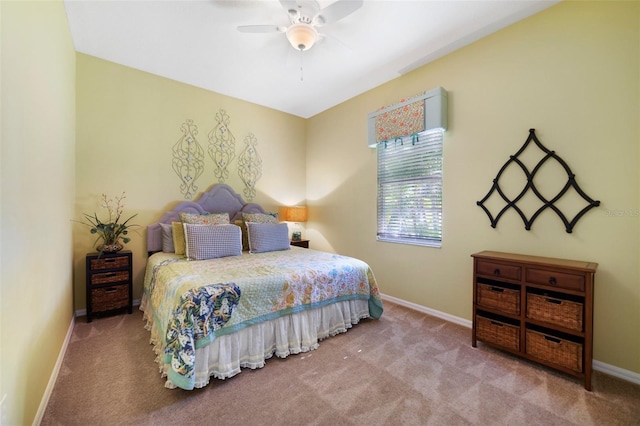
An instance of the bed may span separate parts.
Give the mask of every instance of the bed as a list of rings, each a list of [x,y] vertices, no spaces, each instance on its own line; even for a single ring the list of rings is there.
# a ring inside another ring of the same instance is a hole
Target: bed
[[[226,379],[240,373],[243,368],[257,369],[265,366],[265,361],[275,355],[280,358],[316,349],[322,339],[345,332],[364,318],[381,318],[383,307],[373,272],[365,262],[350,257],[289,245],[287,226],[274,220],[260,221],[270,215],[259,204],[247,203],[228,185],[216,184],[194,201],[184,201],[163,215],[159,222],[148,226],[147,241],[148,258],[140,307],[142,311],[162,376],[166,378],[165,387],[189,390],[206,386],[211,378]],[[182,253],[180,247],[180,229],[184,233],[186,253]],[[229,223],[216,223],[212,218],[229,217]],[[183,220],[196,219],[196,223],[182,224]],[[286,232],[286,247],[283,242],[282,232]]]

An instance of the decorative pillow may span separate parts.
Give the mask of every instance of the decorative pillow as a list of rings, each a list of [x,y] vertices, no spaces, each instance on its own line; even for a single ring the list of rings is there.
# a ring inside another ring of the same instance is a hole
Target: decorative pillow
[[[173,232],[171,224],[159,223],[162,231],[162,251],[168,253],[174,253],[175,251],[173,237]]]
[[[279,223],[277,211],[272,213],[242,213],[242,219],[244,220],[234,222],[242,228],[242,236],[243,250],[247,252],[250,248],[248,239],[246,222],[263,223],[272,223],[277,224]]]
[[[183,224],[180,222],[172,222],[172,229],[174,248],[175,254],[180,255],[185,255],[185,238]]]
[[[269,213],[242,213],[242,217],[244,222],[265,223],[272,223],[277,224],[279,223],[278,214],[277,212],[273,212]]]
[[[183,223],[186,243],[186,255],[189,260],[200,260],[211,259],[230,256],[238,256],[242,254],[241,235],[241,230],[235,225],[230,224],[216,225],[209,225],[191,224]]]
[[[288,233],[288,227],[286,223],[277,224],[267,223],[261,223],[247,222],[248,235],[250,250],[251,253],[259,253],[272,251],[289,250],[290,248],[290,243]]]
[[[179,213],[180,220],[184,223],[195,224],[211,225],[230,224],[228,213],[217,213],[205,214]]]

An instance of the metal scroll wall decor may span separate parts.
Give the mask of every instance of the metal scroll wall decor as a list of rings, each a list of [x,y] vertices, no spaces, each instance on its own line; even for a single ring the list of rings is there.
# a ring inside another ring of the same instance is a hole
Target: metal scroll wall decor
[[[543,146],[535,135],[535,129],[529,129],[529,136],[521,149],[504,164],[493,181],[493,185],[485,197],[477,203],[487,214],[491,222],[491,226],[495,229],[501,216],[510,209],[514,209],[523,220],[526,230],[530,230],[535,219],[546,209],[550,209],[556,213],[563,222],[567,233],[571,233],[578,220],[589,210],[600,205],[600,201],[595,201],[585,194],[576,182],[575,177],[568,165],[557,155]],[[551,160],[555,160],[563,167],[567,174],[567,182],[559,192],[552,199],[546,199],[535,185],[534,178],[544,164]],[[507,168],[514,164],[519,166],[526,177],[526,184],[519,194],[513,199],[509,198],[500,187],[499,182],[501,177]],[[555,204],[565,195],[571,187],[586,201],[587,205],[583,208],[570,220],[561,211]],[[531,172],[518,157],[522,154],[532,141],[544,153],[543,157]],[[529,219],[517,204],[530,189],[542,203],[542,204]],[[494,218],[485,203],[496,191],[502,200],[506,203]]]
[[[182,125],[180,129],[183,135],[172,148],[173,158],[172,164],[174,172],[177,174],[181,181],[180,189],[186,199],[190,199],[196,194],[198,187],[195,183],[198,177],[203,173],[204,165],[204,150],[197,141],[195,137],[198,133],[197,126],[193,124],[193,120],[187,119]]]
[[[217,122],[216,126],[212,129],[208,135],[209,140],[208,153],[214,162],[215,166],[214,174],[220,183],[224,183],[229,177],[229,172],[228,167],[235,157],[235,139],[229,128],[230,118],[226,111],[221,109],[215,116]]]
[[[262,175],[262,161],[257,152],[256,147],[258,143],[257,139],[253,134],[249,134],[244,140],[246,146],[238,159],[238,172],[241,179],[245,185],[244,194],[247,200],[250,201],[256,196],[255,185]]]

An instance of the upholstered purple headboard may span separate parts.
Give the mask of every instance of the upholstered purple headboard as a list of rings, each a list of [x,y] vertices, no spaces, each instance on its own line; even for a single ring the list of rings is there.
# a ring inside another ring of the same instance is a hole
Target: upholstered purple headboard
[[[158,223],[150,224],[147,229],[147,253],[162,251],[162,231],[159,223],[169,223],[179,221],[179,213],[193,213],[197,214],[212,213],[228,213],[232,223],[236,220],[241,219],[242,212],[251,213],[265,213],[265,211],[260,205],[253,203],[245,203],[242,197],[238,194],[229,186],[225,184],[215,184],[207,191],[203,193],[197,201],[185,201],[180,203],[172,210],[164,214]]]

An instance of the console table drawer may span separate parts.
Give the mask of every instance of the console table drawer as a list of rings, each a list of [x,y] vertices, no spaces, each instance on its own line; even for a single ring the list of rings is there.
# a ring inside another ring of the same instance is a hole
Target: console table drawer
[[[527,318],[536,320],[563,327],[576,331],[583,331],[583,313],[584,307],[583,303],[573,301],[569,300],[531,293],[527,293]]]
[[[520,351],[520,328],[516,326],[494,319],[487,318],[481,315],[476,315],[477,338],[483,341],[509,349],[516,351]]]
[[[582,359],[583,357],[583,345],[579,343],[570,341],[562,338],[531,330],[526,330],[526,353],[531,356],[546,362],[561,366],[580,373],[583,369]]]
[[[520,315],[520,291],[498,286],[488,284],[478,283],[477,286],[477,302],[479,306],[495,309],[499,310],[503,312],[516,315]]]
[[[516,280],[520,280],[521,274],[521,268],[517,266],[508,265],[497,263],[482,261],[477,261],[477,274],[507,279]]]
[[[533,284],[537,284],[579,291],[583,292],[585,289],[584,275],[580,275],[537,269],[527,269],[526,276],[526,281]]]

